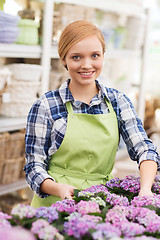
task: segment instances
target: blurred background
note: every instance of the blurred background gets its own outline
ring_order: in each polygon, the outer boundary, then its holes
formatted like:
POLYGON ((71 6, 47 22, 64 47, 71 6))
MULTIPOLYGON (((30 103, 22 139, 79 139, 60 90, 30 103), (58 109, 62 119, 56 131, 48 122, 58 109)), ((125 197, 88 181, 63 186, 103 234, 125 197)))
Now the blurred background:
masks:
MULTIPOLYGON (((83 19, 94 22, 101 30, 104 35, 106 46, 104 68, 99 80, 103 84, 108 87, 112 87, 124 92, 132 101, 148 135, 153 141, 157 147, 158 152, 160 153, 160 48, 160 0, 111 0, 80 0, 51 0, 0 0, 0 209, 8 213, 16 202, 30 203, 32 195, 25 182, 23 168, 25 163, 24 156, 24 139, 27 114, 34 101, 46 91, 56 89, 68 78, 68 74, 60 62, 57 51, 57 44, 61 33, 65 26, 71 22, 76 20, 83 19)), ((127 153, 126 148, 121 139, 119 149, 117 153, 116 162, 113 171, 113 176, 124 177, 131 174, 139 175, 137 163, 130 160, 127 153)))

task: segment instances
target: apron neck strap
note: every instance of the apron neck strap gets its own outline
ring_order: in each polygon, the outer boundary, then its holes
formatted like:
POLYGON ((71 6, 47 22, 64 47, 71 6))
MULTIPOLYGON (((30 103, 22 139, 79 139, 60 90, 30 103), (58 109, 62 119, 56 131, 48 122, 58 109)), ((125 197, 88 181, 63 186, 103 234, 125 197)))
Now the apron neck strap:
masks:
POLYGON ((105 96, 104 99, 108 107, 109 111, 109 112, 113 112, 114 111, 111 103, 105 96))
POLYGON ((70 101, 69 101, 65 103, 66 105, 66 106, 68 113, 73 114, 74 113, 73 110, 72 106, 70 101))
MULTIPOLYGON (((67 110, 69 114, 73 114, 74 113, 71 102, 69 101, 65 103, 66 105, 67 110)), ((114 111, 112 105, 110 101, 105 97, 106 98, 104 98, 109 110, 109 112, 113 112, 114 111)))

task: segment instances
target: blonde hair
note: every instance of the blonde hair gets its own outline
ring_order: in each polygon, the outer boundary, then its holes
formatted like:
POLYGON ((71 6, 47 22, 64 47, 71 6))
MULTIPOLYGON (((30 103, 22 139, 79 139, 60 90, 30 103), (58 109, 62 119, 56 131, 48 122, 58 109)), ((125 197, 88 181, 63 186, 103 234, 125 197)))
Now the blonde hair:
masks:
POLYGON ((65 57, 68 51, 72 46, 86 37, 93 35, 96 35, 100 41, 102 45, 103 53, 105 52, 105 41, 102 33, 93 23, 83 20, 79 20, 74 22, 73 22, 66 26, 61 35, 59 40, 58 49, 59 56, 62 61, 65 60, 65 57))

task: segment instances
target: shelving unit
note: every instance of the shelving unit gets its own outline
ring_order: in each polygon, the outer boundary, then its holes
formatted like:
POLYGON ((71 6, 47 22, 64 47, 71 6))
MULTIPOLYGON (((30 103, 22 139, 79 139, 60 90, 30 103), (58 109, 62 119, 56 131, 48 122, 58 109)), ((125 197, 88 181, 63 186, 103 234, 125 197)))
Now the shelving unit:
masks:
MULTIPOLYGON (((52 33, 53 23, 54 3, 65 3, 84 6, 99 9, 105 11, 112 12, 120 15, 123 14, 127 16, 133 16, 138 17, 144 15, 144 9, 140 6, 135 5, 133 2, 127 4, 125 1, 115 0, 110 1, 110 0, 72 0, 45 0, 44 6, 43 29, 43 35, 42 37, 43 41, 41 46, 36 45, 34 46, 15 44, 0 44, 0 57, 24 58, 28 58, 41 59, 42 70, 42 77, 41 81, 42 93, 48 91, 49 87, 49 82, 50 62, 52 58, 58 58, 57 46, 52 44, 52 33)), ((145 77, 144 73, 146 68, 147 48, 148 40, 149 22, 149 18, 147 22, 145 41, 143 52, 139 51, 134 51, 125 49, 117 50, 108 50, 105 58, 142 58, 142 68, 141 75, 142 81, 140 87, 140 92, 141 96, 138 103, 139 107, 138 111, 139 115, 143 122, 144 106, 144 96, 143 85, 145 77)), ((0 118, 0 132, 17 130, 25 128, 26 122, 26 118, 0 118)), ((16 183, 3 186, 0 185, 0 195, 16 190, 23 188, 27 186, 24 180, 23 180, 16 183)))
POLYGON ((23 179, 19 180, 16 182, 10 184, 6 184, 0 185, 0 196, 6 194, 10 193, 14 191, 21 190, 19 189, 27 188, 27 184, 25 180, 26 179, 23 179))
POLYGON ((1 115, 0 120, 0 133, 8 131, 13 131, 23 129, 25 129, 26 125, 26 118, 10 118, 2 117, 1 115))
POLYGON ((143 9, 139 6, 131 2, 129 3, 125 2, 127 1, 111 0, 113 1, 107 0, 101 0, 99 1, 95 0, 89 1, 91 0, 55 0, 55 3, 66 3, 71 4, 78 5, 95 8, 98 9, 105 11, 112 12, 119 14, 126 14, 126 16, 139 16, 143 13, 143 9))

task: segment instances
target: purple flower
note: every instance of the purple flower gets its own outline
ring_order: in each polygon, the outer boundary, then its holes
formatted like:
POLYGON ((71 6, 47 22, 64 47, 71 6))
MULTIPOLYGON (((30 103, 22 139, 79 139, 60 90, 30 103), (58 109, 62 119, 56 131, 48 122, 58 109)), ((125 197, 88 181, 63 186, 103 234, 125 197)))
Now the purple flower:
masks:
POLYGON ((51 207, 54 207, 57 211, 62 212, 68 212, 69 214, 75 211, 76 211, 76 205, 74 200, 65 199, 61 201, 57 201, 54 205, 53 203, 51 207))
POLYGON ((113 188, 119 188, 119 190, 123 189, 123 190, 131 192, 135 194, 137 194, 139 192, 140 188, 140 179, 139 177, 131 176, 125 176, 127 177, 123 179, 117 178, 119 177, 112 179, 106 183, 106 187, 113 188))
POLYGON ((109 192, 107 188, 103 185, 95 185, 91 187, 81 191, 78 193, 78 197, 88 197, 88 198, 92 196, 94 197, 95 195, 99 193, 103 193, 104 195, 104 196, 108 194, 109 192))
POLYGON ((51 223, 55 220, 59 219, 58 218, 58 213, 56 209, 52 206, 50 207, 41 207, 37 209, 36 217, 39 218, 43 218, 47 219, 48 222, 51 223))
POLYGON ((101 223, 97 224, 95 228, 96 230, 97 231, 93 232, 92 236, 94 240, 106 239, 110 239, 112 237, 119 236, 121 235, 121 231, 117 228, 108 222, 106 223, 101 223))
POLYGON ((128 198, 126 197, 121 196, 123 195, 117 195, 113 193, 112 195, 111 193, 107 195, 106 202, 110 203, 111 205, 115 205, 128 206, 129 204, 128 198))
POLYGON ((68 222, 65 222, 64 225, 64 229, 65 233, 66 233, 70 236, 72 236, 77 239, 81 239, 81 237, 87 234, 90 235, 89 229, 95 229, 96 223, 100 221, 101 219, 102 218, 90 215, 83 215, 83 216, 79 213, 73 214, 75 213, 72 213, 69 218, 68 222))

